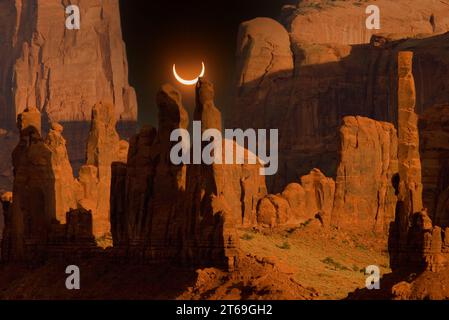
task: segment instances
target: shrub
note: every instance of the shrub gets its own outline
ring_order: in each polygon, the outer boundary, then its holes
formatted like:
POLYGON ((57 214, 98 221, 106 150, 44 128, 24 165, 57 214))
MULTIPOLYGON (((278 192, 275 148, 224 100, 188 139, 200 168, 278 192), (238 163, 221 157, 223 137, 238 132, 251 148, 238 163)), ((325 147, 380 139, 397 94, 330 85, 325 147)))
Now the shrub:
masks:
POLYGON ((252 240, 254 237, 252 234, 246 233, 242 235, 241 238, 243 240, 252 240))
POLYGON ((324 259, 320 261, 334 268, 334 270, 349 270, 348 268, 342 265, 338 262, 334 261, 331 257, 327 257, 324 259))
POLYGON ((287 250, 291 248, 290 244, 289 243, 285 241, 282 245, 278 245, 278 248, 287 250))

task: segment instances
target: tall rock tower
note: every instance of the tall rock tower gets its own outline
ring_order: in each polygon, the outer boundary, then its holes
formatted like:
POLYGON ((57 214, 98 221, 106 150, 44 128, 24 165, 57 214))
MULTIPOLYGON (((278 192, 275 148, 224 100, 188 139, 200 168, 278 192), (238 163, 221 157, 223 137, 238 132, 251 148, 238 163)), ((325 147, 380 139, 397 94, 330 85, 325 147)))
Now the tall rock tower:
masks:
MULTIPOLYGON (((415 112, 416 96, 414 77, 412 72, 413 56, 413 52, 407 51, 402 51, 398 53, 398 163, 399 174, 397 188, 398 201, 396 211, 396 219, 394 232, 390 234, 392 241, 393 248, 391 256, 391 264, 393 269, 411 262, 419 264, 421 258, 419 256, 412 254, 414 251, 421 252, 423 243, 415 241, 418 237, 412 236, 413 230, 414 220, 420 218, 422 212, 423 220, 430 220, 424 212, 422 202, 421 163, 419 152, 418 117, 415 112)), ((427 225, 432 226, 431 220, 427 225)))
MULTIPOLYGON (((42 113, 44 131, 50 122, 58 122, 64 125, 70 155, 76 171, 78 165, 84 162, 84 150, 92 108, 100 100, 114 105, 116 117, 122 124, 137 121, 137 107, 135 91, 128 83, 128 70, 126 54, 121 30, 119 4, 119 0, 47 0, 43 1, 27 0, 2 0, 0 5, 0 127, 10 130, 15 127, 16 116, 29 107, 35 107, 42 113), (73 13, 66 8, 70 5, 75 5, 79 8, 80 18, 80 29, 69 30, 66 26, 66 19, 73 13)), ((129 134, 122 130, 124 136, 129 134)))
POLYGON ((415 111, 416 97, 414 80, 412 70, 413 52, 405 51, 398 53, 398 70, 399 74, 398 85, 398 144, 399 174, 400 181, 399 186, 399 201, 403 202, 405 212, 411 214, 418 212, 422 209, 421 161, 419 151, 418 117, 415 111))

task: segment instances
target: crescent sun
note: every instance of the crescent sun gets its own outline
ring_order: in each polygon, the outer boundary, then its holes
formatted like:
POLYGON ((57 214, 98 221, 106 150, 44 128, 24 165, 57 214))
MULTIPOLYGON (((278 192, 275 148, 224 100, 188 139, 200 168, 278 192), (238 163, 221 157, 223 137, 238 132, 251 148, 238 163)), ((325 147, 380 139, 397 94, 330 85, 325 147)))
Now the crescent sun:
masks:
POLYGON ((199 78, 204 76, 205 72, 205 66, 203 62, 202 63, 202 68, 201 72, 198 77, 195 78, 191 80, 186 80, 180 77, 177 73, 176 68, 174 63, 173 65, 173 73, 176 79, 181 83, 185 85, 195 85, 198 81, 199 78))

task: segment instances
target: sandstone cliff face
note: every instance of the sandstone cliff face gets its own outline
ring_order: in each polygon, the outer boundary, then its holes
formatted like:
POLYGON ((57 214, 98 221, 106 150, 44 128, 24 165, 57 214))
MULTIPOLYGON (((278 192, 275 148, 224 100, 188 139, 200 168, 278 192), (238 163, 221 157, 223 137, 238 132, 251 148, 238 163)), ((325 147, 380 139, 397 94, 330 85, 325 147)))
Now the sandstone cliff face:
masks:
POLYGON ((332 226, 345 229, 354 232, 369 233, 374 232, 380 235, 388 235, 390 223, 394 221, 397 200, 396 191, 398 180, 398 139, 396 130, 392 124, 377 121, 363 117, 346 116, 343 120, 343 124, 340 130, 339 160, 336 181, 326 176, 318 169, 314 169, 307 175, 301 177, 300 183, 290 183, 280 194, 271 194, 263 198, 259 203, 257 212, 259 225, 272 227, 277 226, 296 225, 309 219, 318 218, 324 226, 332 226))
POLYGON ((423 201, 424 207, 428 208, 430 213, 434 213, 431 216, 435 223, 443 228, 449 226, 449 216, 448 203, 449 197, 448 185, 449 135, 448 118, 449 110, 449 106, 445 105, 437 105, 426 110, 419 119, 420 138, 420 150, 422 165, 423 201))
MULTIPOLYGON (((410 237, 413 216, 422 210, 422 199, 421 166, 419 151, 418 118, 415 112, 416 97, 415 90, 415 84, 412 72, 413 52, 400 52, 398 56, 398 148, 399 173, 398 198, 395 229, 390 236, 396 238, 396 251, 392 255, 392 266, 404 265, 411 260, 415 263, 420 260, 412 253, 415 249, 418 252, 423 248, 410 243, 417 237, 410 237)), ((430 220, 430 226, 426 226, 423 230, 428 230, 433 225, 430 220)))
POLYGON ((82 22, 79 30, 67 30, 65 24, 66 16, 65 9, 71 3, 52 0, 35 2, 27 0, 8 0, 1 3, 1 38, 4 39, 0 56, 2 62, 1 91, 2 110, 5 110, 0 119, 0 124, 12 126, 16 116, 28 106, 36 106, 50 122, 78 121, 89 120, 92 106, 98 101, 105 101, 115 104, 115 115, 120 119, 135 120, 137 111, 134 90, 128 85, 126 56, 122 39, 118 1, 82 0, 78 2, 82 22))
MULTIPOLYGON (((45 1, 21 0, 5 0, 0 3, 0 97, 0 127, 13 132, 17 115, 28 107, 35 107, 42 113, 43 121, 42 125, 44 133, 48 131, 52 122, 58 122, 64 125, 68 151, 73 168, 76 173, 84 162, 85 154, 85 142, 88 136, 92 106, 100 100, 114 105, 115 118, 122 120, 119 126, 122 137, 127 138, 132 134, 137 116, 137 105, 134 89, 128 85, 128 71, 126 54, 121 31, 119 4, 118 0, 105 1, 97 0, 81 0, 76 2, 80 10, 81 25, 79 30, 68 30, 65 25, 66 7, 72 3, 68 1, 49 0, 45 1)), ((1 181, 7 170, 1 170, 0 175, 0 188, 10 189, 12 185, 9 180, 1 181)), ((0 147, 8 155, 12 150, 11 145, 0 137, 0 147)))
POLYGON ((375 121, 369 118, 348 116, 343 119, 343 125, 340 130, 340 160, 337 171, 335 199, 332 214, 332 221, 336 226, 367 231, 376 231, 382 234, 388 234, 389 227, 395 216, 396 198, 393 180, 395 179, 398 172, 398 165, 397 154, 398 146, 396 130, 392 124, 375 121))
POLYGON ((413 52, 400 52, 398 56, 398 71, 399 75, 398 84, 398 149, 399 171, 400 182, 399 183, 399 201, 404 202, 404 208, 409 214, 420 211, 422 208, 421 164, 419 150, 418 115, 415 112, 416 99, 415 84, 412 70, 413 52))
MULTIPOLYGON (((444 103, 448 92, 448 80, 446 76, 449 64, 448 54, 444 48, 449 36, 441 33, 449 30, 446 18, 440 16, 447 6, 439 1, 420 2, 398 1, 376 1, 381 10, 381 29, 371 38, 372 33, 365 30, 365 2, 358 6, 349 1, 336 1, 318 5, 302 2, 296 7, 285 8, 283 23, 286 30, 271 32, 258 27, 257 19, 242 24, 238 47, 238 65, 248 67, 238 69, 235 101, 226 120, 226 127, 257 128, 279 128, 280 140, 279 174, 269 180, 270 191, 279 192, 288 183, 296 181, 313 168, 319 168, 328 176, 336 177, 339 159, 336 141, 343 117, 350 115, 366 116, 375 120, 397 123, 396 95, 390 93, 397 91, 396 60, 397 52, 403 50, 415 51, 414 73, 418 89, 416 110, 419 115, 429 107, 444 103), (244 82, 245 74, 261 74, 266 65, 258 50, 242 56, 241 49, 249 38, 258 44, 252 47, 270 48, 264 41, 280 34, 289 34, 289 41, 277 41, 275 49, 270 50, 274 57, 282 55, 278 52, 291 52, 294 64, 288 54, 282 71, 268 72, 257 79, 244 82), (262 115, 259 120, 252 117, 255 112, 262 115), (410 7, 414 7, 406 12, 401 9, 410 7)), ((271 21, 271 25, 277 25, 276 21, 271 21)))
POLYGON ((291 183, 280 193, 275 195, 270 194, 260 200, 257 209, 257 221, 260 226, 270 227, 281 226, 295 226, 308 220, 316 218, 320 220, 322 224, 329 223, 334 201, 335 189, 335 181, 331 178, 326 177, 320 170, 315 168, 307 175, 301 177, 301 184, 297 183, 291 183))
POLYGON ((66 213, 72 208, 76 208, 77 204, 77 196, 78 182, 73 178, 72 169, 69 160, 66 147, 66 142, 62 135, 63 131, 63 127, 57 123, 53 123, 51 128, 45 140, 45 143, 51 151, 53 155, 52 169, 55 181, 54 190, 47 191, 54 194, 56 205, 55 212, 56 210, 56 219, 62 223, 66 223, 66 213))
POLYGON ((313 169, 308 175, 301 177, 301 182, 304 188, 306 200, 305 205, 305 209, 309 218, 318 214, 321 220, 328 219, 329 215, 331 214, 334 201, 335 189, 335 181, 331 178, 327 177, 318 169, 313 169))
POLYGON ((237 54, 237 84, 236 93, 239 98, 236 105, 228 115, 229 121, 244 119, 249 113, 258 114, 258 117, 253 117, 254 127, 271 127, 276 124, 271 121, 289 104, 290 84, 282 80, 291 78, 293 74, 293 55, 291 51, 288 33, 280 23, 268 18, 257 18, 241 24, 238 35, 237 54), (269 108, 275 104, 278 108, 269 108))
POLYGON ((401 0, 396 1, 380 0, 373 2, 359 2, 343 0, 332 1, 318 0, 302 0, 295 6, 284 6, 283 11, 283 20, 292 36, 293 42, 325 43, 334 43, 351 45, 368 43, 373 35, 378 33, 393 34, 397 38, 404 38, 422 34, 436 34, 448 31, 449 27, 449 20, 443 12, 446 4, 436 0, 429 0, 425 2, 401 0), (366 28, 365 21, 368 16, 364 10, 371 4, 379 6, 381 19, 380 30, 370 30, 366 28))

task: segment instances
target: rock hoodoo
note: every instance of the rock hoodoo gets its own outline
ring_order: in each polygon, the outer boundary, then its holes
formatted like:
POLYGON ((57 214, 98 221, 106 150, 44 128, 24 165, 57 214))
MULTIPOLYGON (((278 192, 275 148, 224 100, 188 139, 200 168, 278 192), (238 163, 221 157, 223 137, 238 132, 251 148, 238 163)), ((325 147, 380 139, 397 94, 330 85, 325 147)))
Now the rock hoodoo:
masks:
POLYGON ((137 117, 137 105, 135 91, 128 83, 128 69, 126 53, 121 31, 119 1, 85 0, 75 2, 54 0, 39 1, 29 0, 2 0, 0 5, 0 101, 0 148, 3 152, 0 156, 0 189, 12 190, 12 175, 9 156, 19 138, 10 133, 7 139, 2 137, 1 131, 5 129, 10 132, 14 132, 17 116, 28 108, 34 107, 42 113, 42 128, 44 137, 51 128, 51 123, 57 122, 64 126, 64 133, 72 166, 76 173, 85 160, 85 142, 89 132, 91 109, 99 101, 104 101, 114 105, 114 117, 120 120, 118 126, 121 136, 127 138, 133 133, 137 117), (80 8, 81 25, 79 30, 66 30, 66 7, 71 4, 75 4, 80 8))
POLYGON ((415 112, 416 98, 414 78, 412 72, 413 52, 399 52, 398 59, 398 144, 399 182, 397 187, 398 197, 395 222, 390 234, 390 242, 391 246, 390 255, 392 268, 415 268, 420 269, 424 268, 431 271, 439 271, 446 263, 442 253, 444 232, 439 226, 434 226, 432 220, 429 216, 426 208, 423 208, 422 192, 423 188, 421 180, 421 163, 419 149, 418 117, 415 112))
POLYGON ((2 256, 6 260, 22 260, 36 254, 44 243, 45 244, 50 233, 52 224, 59 219, 61 223, 65 223, 65 214, 71 207, 76 208, 75 189, 75 183, 65 147, 65 141, 61 135, 62 127, 54 123, 46 141, 41 136, 41 127, 40 112, 35 108, 28 108, 18 116, 18 127, 20 131, 20 141, 13 153, 14 176, 13 201, 7 213, 10 217, 9 229, 4 232, 9 238, 10 249, 6 251, 8 257, 2 256))
MULTIPOLYGON (((128 245, 146 259, 162 261, 173 257, 181 242, 180 235, 183 221, 180 222, 180 201, 185 190, 186 170, 185 165, 173 165, 170 160, 170 149, 174 143, 170 141, 170 135, 173 130, 180 128, 186 129, 188 125, 188 115, 181 102, 181 95, 171 85, 163 85, 157 95, 159 130, 145 126, 138 135, 132 138, 126 171, 126 185, 122 186, 120 192, 124 193, 125 203, 120 205, 124 208, 126 226, 118 225, 114 227, 125 231, 121 238, 113 239, 115 243, 128 245)), ((115 215, 120 222, 120 215, 115 215)))
POLYGON ((332 1, 318 0, 300 0, 296 6, 288 5, 283 8, 284 17, 283 21, 291 33, 293 42, 326 43, 335 43, 349 45, 369 43, 372 36, 378 33, 391 34, 398 38, 412 37, 421 34, 429 35, 442 33, 448 31, 449 19, 443 14, 445 3, 432 0, 425 2, 401 0, 396 1, 378 0, 372 3, 366 2, 358 2, 343 0, 332 1), (381 11, 381 30, 366 28, 365 20, 369 15, 364 11, 371 4, 376 5, 381 11))
MULTIPOLYGON (((177 128, 187 128, 188 122, 187 113, 182 105, 180 94, 171 86, 163 85, 157 96, 159 111, 159 130, 145 126, 139 134, 132 138, 127 164, 116 162, 113 166, 112 191, 116 196, 112 203, 111 214, 114 245, 123 253, 127 251, 151 261, 158 261, 182 257, 182 262, 190 264, 207 264, 220 265, 231 269, 238 263, 238 239, 235 228, 244 225, 256 225, 256 206, 259 200, 266 192, 263 176, 259 175, 260 164, 226 165, 228 164, 175 165, 171 163, 169 154, 172 146, 177 142, 170 142, 170 133, 177 128)), ((214 93, 212 84, 200 78, 196 91, 197 104, 194 113, 194 120, 201 121, 203 131, 212 128, 221 130, 221 114, 213 103, 214 93)))
POLYGON ((92 113, 91 127, 88 138, 87 143, 86 165, 80 169, 79 179, 84 191, 84 203, 90 211, 91 209, 94 216, 93 232, 95 236, 100 237, 110 232, 110 209, 111 167, 112 163, 116 162, 125 161, 128 153, 128 142, 120 139, 116 129, 116 122, 114 106, 106 103, 98 103, 93 106, 92 113))
POLYGON ((41 135, 41 113, 35 108, 28 108, 18 116, 17 122, 20 133, 20 140, 13 152, 14 177, 13 198, 9 196, 2 200, 4 209, 5 227, 3 234, 3 242, 2 259, 6 261, 18 261, 43 258, 53 251, 64 251, 64 246, 86 248, 91 249, 95 247, 94 236, 100 238, 110 233, 109 211, 110 205, 109 199, 111 179, 111 166, 113 162, 123 160, 127 151, 127 143, 119 140, 115 127, 114 108, 107 104, 99 103, 94 106, 92 114, 92 127, 88 142, 87 163, 81 168, 79 180, 74 178, 66 147, 62 125, 55 122, 51 124, 51 128, 45 140, 41 135))
MULTIPOLYGON (((214 163, 210 165, 195 165, 187 167, 186 205, 184 210, 187 217, 186 234, 193 234, 192 239, 187 239, 188 246, 192 248, 187 248, 188 252, 193 251, 194 255, 188 258, 197 260, 198 264, 201 256, 210 255, 209 259, 216 263, 234 268, 238 258, 238 238, 235 227, 246 225, 254 225, 256 221, 256 207, 259 200, 266 192, 264 176, 260 175, 259 170, 261 166, 259 161, 255 164, 248 164, 247 157, 249 151, 245 150, 244 155, 246 160, 244 164, 228 164, 214 163)), ((213 129, 221 130, 221 114, 214 104, 214 90, 212 84, 201 78, 197 85, 196 92, 197 101, 193 120, 202 121, 202 130, 213 129)), ((234 155, 237 148, 243 148, 233 141, 234 155)), ((222 141, 223 160, 226 141, 222 141)))

